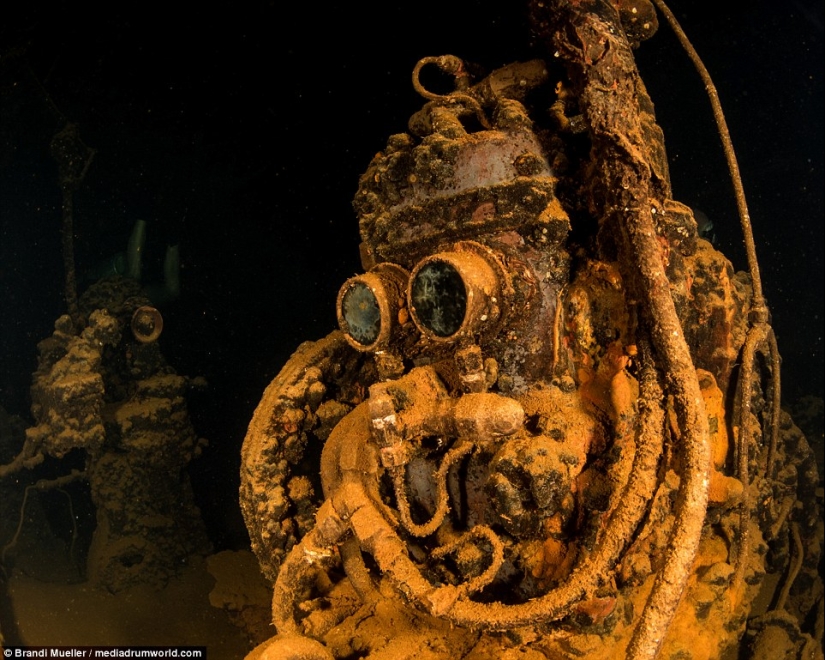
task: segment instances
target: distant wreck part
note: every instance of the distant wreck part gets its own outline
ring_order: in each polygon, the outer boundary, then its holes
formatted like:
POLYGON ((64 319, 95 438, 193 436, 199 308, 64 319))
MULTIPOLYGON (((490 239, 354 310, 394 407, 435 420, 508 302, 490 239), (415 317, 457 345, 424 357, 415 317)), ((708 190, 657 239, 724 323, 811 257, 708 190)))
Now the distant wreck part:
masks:
MULTIPOLYGON (((146 220, 136 220, 129 237, 126 251, 113 255, 93 268, 84 275, 84 281, 91 282, 115 276, 123 276, 141 282, 145 279, 145 271, 144 267, 147 224, 146 220)), ((154 306, 162 306, 179 298, 181 290, 180 273, 180 250, 178 245, 166 245, 162 267, 162 282, 153 281, 144 284, 143 291, 154 306)))
POLYGON ((26 443, 37 452, 60 459, 74 449, 86 450, 86 469, 97 520, 87 561, 88 580, 115 593, 135 584, 163 585, 194 554, 206 555, 211 550, 185 467, 200 453, 206 441, 197 437, 187 414, 186 395, 190 381, 174 372, 160 354, 158 343, 129 342, 126 327, 138 309, 150 309, 137 281, 115 277, 92 286, 80 299, 80 308, 88 326, 77 336, 67 315, 57 320, 54 334, 39 343, 40 356, 32 387, 34 427, 27 429, 26 443))

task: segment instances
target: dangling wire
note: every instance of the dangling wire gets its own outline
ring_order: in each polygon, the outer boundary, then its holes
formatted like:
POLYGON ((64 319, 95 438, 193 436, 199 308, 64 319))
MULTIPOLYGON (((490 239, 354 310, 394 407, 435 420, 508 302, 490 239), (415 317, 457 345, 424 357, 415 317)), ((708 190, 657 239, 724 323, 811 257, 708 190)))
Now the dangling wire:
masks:
POLYGON ((734 407, 733 424, 737 430, 735 463, 738 477, 744 486, 740 512, 739 543, 734 562, 735 570, 732 586, 733 593, 739 593, 739 586, 743 580, 750 543, 749 535, 750 501, 748 495, 750 479, 748 467, 751 423, 750 406, 753 384, 756 379, 753 365, 758 353, 767 356, 772 377, 768 451, 765 467, 766 477, 771 478, 777 449, 781 397, 780 358, 773 330, 768 323, 769 314, 764 297, 750 218, 739 168, 727 125, 716 88, 706 68, 673 14, 663 0, 652 0, 666 19, 697 70, 707 92, 722 143, 733 186, 742 229, 753 293, 748 319, 750 324, 743 347, 741 368, 734 407))
POLYGON ((749 270, 752 279, 753 295, 751 314, 757 317, 755 321, 762 320, 767 321, 767 310, 764 299, 752 228, 740 172, 727 125, 716 88, 705 66, 673 14, 663 0, 652 0, 665 17, 699 74, 708 95, 723 147, 733 185, 744 238, 749 270))

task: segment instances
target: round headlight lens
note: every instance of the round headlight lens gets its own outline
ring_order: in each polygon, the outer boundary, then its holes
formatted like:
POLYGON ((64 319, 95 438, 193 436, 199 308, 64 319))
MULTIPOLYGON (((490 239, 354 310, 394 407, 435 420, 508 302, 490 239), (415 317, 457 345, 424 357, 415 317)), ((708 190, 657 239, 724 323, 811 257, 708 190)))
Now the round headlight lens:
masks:
POLYGON ((354 281, 349 287, 341 298, 341 312, 346 324, 349 335, 358 343, 367 346, 374 344, 378 338, 381 330, 381 314, 377 298, 372 290, 364 283, 360 281, 354 281))
POLYGON ((410 291, 410 300, 418 320, 424 327, 438 337, 449 337, 455 334, 463 325, 467 310, 467 290, 461 275, 455 266, 445 261, 433 260, 422 266, 415 275, 410 291))

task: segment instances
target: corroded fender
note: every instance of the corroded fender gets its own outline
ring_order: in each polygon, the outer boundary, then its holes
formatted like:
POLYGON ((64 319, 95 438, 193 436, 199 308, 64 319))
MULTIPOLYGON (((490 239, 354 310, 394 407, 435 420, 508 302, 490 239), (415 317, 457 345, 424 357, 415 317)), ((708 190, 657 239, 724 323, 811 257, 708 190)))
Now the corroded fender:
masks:
POLYGON ((317 459, 310 462, 315 466, 322 446, 332 428, 356 405, 364 399, 368 385, 376 380, 375 371, 371 361, 350 347, 338 330, 320 340, 301 344, 263 394, 249 425, 242 449, 240 504, 252 545, 265 577, 274 582, 285 555, 314 524, 314 514, 321 500, 317 469, 304 466, 305 453, 317 459))

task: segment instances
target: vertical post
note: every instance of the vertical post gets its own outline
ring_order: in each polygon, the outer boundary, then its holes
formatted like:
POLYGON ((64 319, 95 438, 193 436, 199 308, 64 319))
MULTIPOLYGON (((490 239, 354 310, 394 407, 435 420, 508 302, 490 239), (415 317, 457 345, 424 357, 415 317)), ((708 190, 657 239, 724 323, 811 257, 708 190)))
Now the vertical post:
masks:
POLYGON ((95 154, 95 150, 90 148, 81 141, 77 124, 67 123, 53 138, 50 145, 52 155, 58 165, 58 177, 62 195, 62 221, 61 238, 65 277, 64 293, 69 314, 76 326, 80 324, 74 254, 73 201, 73 193, 82 182, 95 154))

